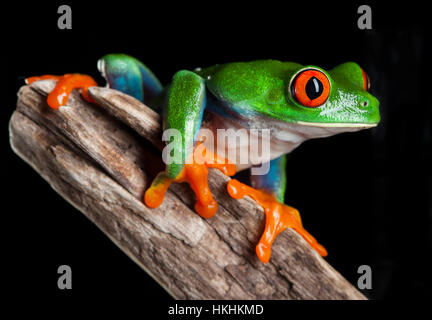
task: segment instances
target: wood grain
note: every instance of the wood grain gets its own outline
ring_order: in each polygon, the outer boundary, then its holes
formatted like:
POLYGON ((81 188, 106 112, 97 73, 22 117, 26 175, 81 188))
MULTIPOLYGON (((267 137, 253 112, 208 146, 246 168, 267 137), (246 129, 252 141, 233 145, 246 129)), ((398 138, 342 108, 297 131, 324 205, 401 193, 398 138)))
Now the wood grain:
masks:
POLYGON ((10 121, 10 139, 13 150, 39 173, 58 193, 90 219, 124 252, 148 273, 176 299, 366 299, 363 295, 358 291, 323 259, 293 230, 289 229, 280 234, 273 245, 272 256, 269 264, 262 264, 255 255, 255 246, 264 228, 264 214, 262 209, 248 197, 238 200, 231 199, 226 192, 226 184, 229 179, 217 170, 210 169, 209 184, 219 204, 218 212, 210 219, 203 219, 193 211, 194 195, 186 184, 174 184, 168 191, 164 202, 158 209, 149 209, 142 202, 143 193, 156 173, 163 167, 160 158, 161 132, 159 115, 135 99, 112 89, 96 87, 90 89, 90 93, 101 106, 91 105, 80 98, 78 92, 73 92, 67 106, 52 111, 46 104, 46 95, 54 87, 54 82, 46 80, 22 87, 18 94, 17 108, 10 121))

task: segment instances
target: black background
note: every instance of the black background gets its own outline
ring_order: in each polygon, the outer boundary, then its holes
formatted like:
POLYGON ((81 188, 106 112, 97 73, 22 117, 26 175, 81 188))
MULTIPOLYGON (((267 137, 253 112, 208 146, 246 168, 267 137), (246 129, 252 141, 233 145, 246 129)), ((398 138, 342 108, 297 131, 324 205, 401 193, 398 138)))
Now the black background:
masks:
POLYGON ((367 71, 371 79, 371 91, 380 101, 382 123, 375 129, 306 142, 292 154, 287 166, 288 178, 286 202, 300 210, 305 227, 330 251, 327 261, 355 285, 358 279, 357 268, 361 265, 370 265, 373 272, 373 289, 362 291, 371 299, 424 299, 427 295, 431 253, 432 137, 431 131, 430 76, 426 71, 428 54, 426 8, 414 3, 387 6, 371 3, 373 30, 359 30, 357 26, 359 4, 266 2, 202 2, 192 5, 142 1, 139 6, 127 2, 93 4, 68 2, 72 9, 72 30, 58 30, 57 25, 59 3, 18 3, 2 10, 2 60, 7 71, 2 76, 2 171, 2 219, 6 275, 18 297, 28 296, 49 301, 75 301, 114 298, 118 297, 140 301, 143 305, 172 302, 168 294, 125 255, 86 218, 54 192, 41 177, 11 151, 8 140, 7 125, 16 103, 16 92, 23 83, 23 78, 34 75, 80 72, 92 75, 101 85, 105 83, 96 70, 96 60, 107 53, 127 53, 141 59, 165 85, 176 71, 227 62, 263 59, 275 59, 315 65, 328 69, 347 61, 356 61, 367 71), (57 290, 57 267, 62 264, 71 265, 73 272, 73 288, 70 292, 57 290))

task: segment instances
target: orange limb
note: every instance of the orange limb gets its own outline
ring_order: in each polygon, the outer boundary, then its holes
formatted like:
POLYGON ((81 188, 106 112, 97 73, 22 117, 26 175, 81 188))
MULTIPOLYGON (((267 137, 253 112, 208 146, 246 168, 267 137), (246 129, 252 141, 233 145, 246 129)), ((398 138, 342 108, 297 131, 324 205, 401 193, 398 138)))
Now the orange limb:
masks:
POLYGON ((198 214, 204 218, 210 218, 216 213, 218 205, 214 199, 208 184, 208 168, 217 168, 226 175, 231 176, 235 174, 236 169, 234 164, 230 164, 227 160, 219 158, 219 157, 205 148, 203 144, 199 144, 195 149, 192 155, 191 161, 187 162, 178 176, 174 179, 170 178, 163 172, 156 177, 149 189, 145 192, 144 201, 146 205, 152 208, 158 207, 163 201, 166 191, 172 182, 187 182, 195 193, 196 199, 195 209, 198 214))
POLYGON ((174 180, 166 176, 165 172, 160 172, 154 180, 152 184, 145 193, 144 200, 145 203, 148 207, 153 208, 159 207, 162 203, 166 192, 169 187, 174 180))
POLYGON ((52 75, 47 75, 30 77, 26 79, 27 84, 30 84, 36 81, 50 79, 58 81, 53 91, 48 95, 47 102, 51 108, 56 109, 66 104, 69 96, 73 89, 81 89, 81 94, 84 99, 92 103, 96 103, 96 101, 90 97, 88 92, 88 88, 93 86, 97 86, 96 81, 90 76, 82 74, 66 74, 62 76, 52 75))
POLYGON ((315 238, 311 235, 303 228, 299 212, 294 208, 281 203, 271 194, 264 191, 255 189, 251 187, 241 183, 237 180, 233 179, 228 182, 227 189, 230 196, 236 199, 240 199, 247 195, 254 199, 259 205, 263 207, 266 217, 265 229, 257 246, 256 247, 256 252, 259 258, 263 263, 267 263, 269 261, 271 254, 271 246, 278 234, 287 228, 292 228, 297 232, 322 256, 327 256, 327 252, 325 248, 317 242, 315 238))

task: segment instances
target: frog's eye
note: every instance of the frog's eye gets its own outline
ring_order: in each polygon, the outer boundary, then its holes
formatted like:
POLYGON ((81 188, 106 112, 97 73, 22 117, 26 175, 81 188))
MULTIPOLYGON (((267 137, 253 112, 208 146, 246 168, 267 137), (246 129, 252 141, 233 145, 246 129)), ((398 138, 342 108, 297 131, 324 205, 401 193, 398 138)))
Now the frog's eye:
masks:
POLYGON ((330 90, 330 84, 329 80, 325 74, 319 70, 315 69, 306 69, 299 72, 291 82, 290 88, 292 97, 303 106, 315 108, 320 106, 324 104, 329 96, 330 90))
POLYGON ((362 69, 363 81, 363 88, 365 91, 369 91, 370 87, 370 79, 367 73, 362 69))

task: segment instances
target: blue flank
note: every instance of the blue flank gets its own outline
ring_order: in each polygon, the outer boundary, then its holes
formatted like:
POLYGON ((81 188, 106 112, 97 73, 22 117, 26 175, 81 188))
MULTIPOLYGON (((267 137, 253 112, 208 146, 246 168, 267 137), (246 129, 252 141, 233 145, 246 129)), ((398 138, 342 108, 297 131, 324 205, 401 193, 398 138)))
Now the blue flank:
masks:
POLYGON ((269 172, 265 175, 252 175, 250 176, 252 187, 258 189, 262 189, 272 194, 282 203, 284 203, 284 197, 286 185, 286 172, 285 168, 286 160, 286 154, 280 157, 270 161, 270 168, 269 172))
POLYGON ((200 110, 200 112, 199 116, 196 121, 195 126, 194 141, 197 141, 198 137, 198 134, 201 127, 204 111, 206 109, 207 105, 207 91, 206 94, 204 96, 200 110))
POLYGON ((126 73, 119 73, 121 74, 110 72, 112 70, 107 70, 107 75, 110 88, 118 90, 132 96, 138 100, 143 102, 144 98, 143 85, 141 81, 141 75, 129 72, 125 74, 126 73))
POLYGON ((154 98, 160 94, 163 88, 160 82, 152 72, 144 65, 140 63, 138 65, 141 75, 142 87, 144 91, 144 103, 149 104, 154 98))

